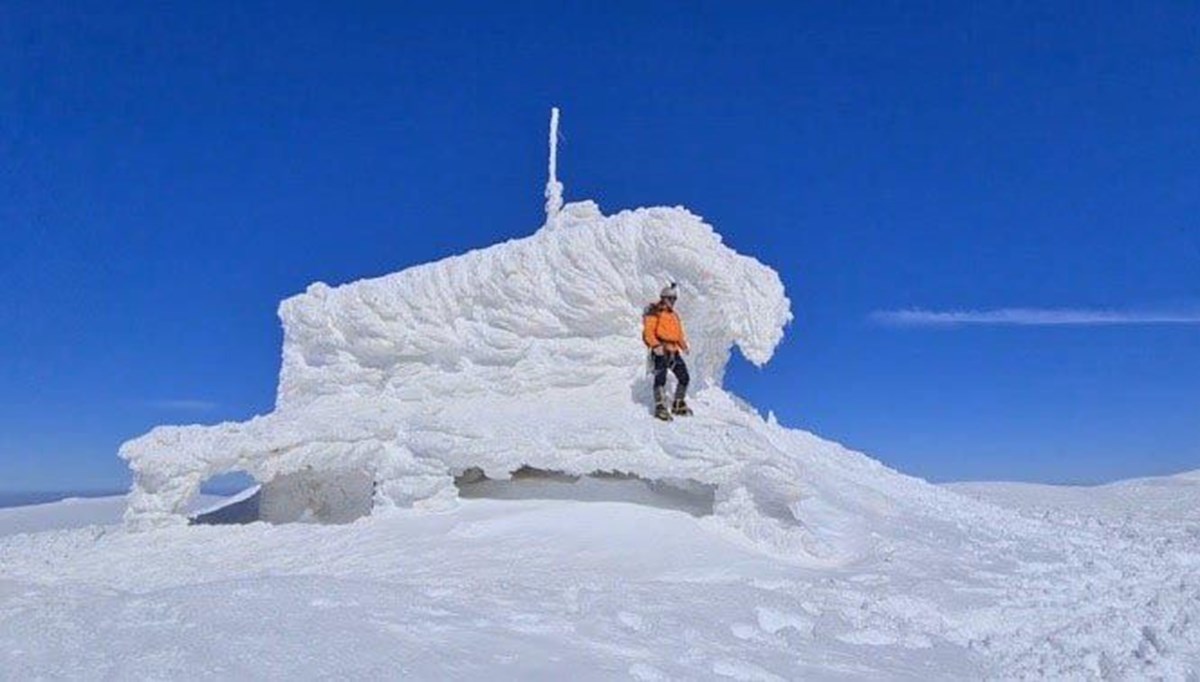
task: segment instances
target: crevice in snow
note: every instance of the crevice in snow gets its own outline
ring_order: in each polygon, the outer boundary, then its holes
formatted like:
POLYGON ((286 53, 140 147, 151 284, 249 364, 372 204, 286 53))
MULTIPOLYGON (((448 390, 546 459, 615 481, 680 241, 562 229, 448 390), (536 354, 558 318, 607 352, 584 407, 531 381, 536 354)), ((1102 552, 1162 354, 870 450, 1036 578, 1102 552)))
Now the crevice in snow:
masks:
POLYGON ((454 477, 460 498, 469 499, 530 500, 573 500, 583 502, 621 502, 685 512, 696 517, 711 516, 714 512, 716 486, 688 479, 646 479, 635 474, 613 471, 595 471, 585 475, 572 475, 562 472, 523 466, 510 474, 508 480, 488 478, 481 469, 473 467, 454 477))

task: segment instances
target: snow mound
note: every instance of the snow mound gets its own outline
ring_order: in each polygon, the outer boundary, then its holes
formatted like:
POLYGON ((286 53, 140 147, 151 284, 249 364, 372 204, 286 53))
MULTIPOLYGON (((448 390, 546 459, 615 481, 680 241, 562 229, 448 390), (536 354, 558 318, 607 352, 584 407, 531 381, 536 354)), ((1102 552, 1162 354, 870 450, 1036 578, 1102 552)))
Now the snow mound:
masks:
POLYGON ((861 555, 884 519, 924 496, 944 494, 855 453, 765 420, 720 387, 733 347, 758 366, 770 359, 792 314, 777 272, 725 246, 713 228, 683 208, 636 209, 605 217, 593 202, 568 203, 546 227, 531 236, 373 279, 336 287, 318 283, 280 305, 285 334, 276 411, 241 423, 157 428, 120 448, 136 477, 125 520, 134 530, 187 522, 183 508, 205 480, 228 471, 246 471, 262 484, 258 512, 265 521, 345 521, 390 508, 445 509, 457 503, 455 476, 476 468, 492 479, 504 479, 524 466, 576 476, 608 471, 715 488, 712 523, 734 529, 760 547, 786 556, 843 562, 861 555), (652 420, 640 325, 642 311, 667 281, 679 282, 681 314, 688 328, 697 417, 665 424, 652 420))

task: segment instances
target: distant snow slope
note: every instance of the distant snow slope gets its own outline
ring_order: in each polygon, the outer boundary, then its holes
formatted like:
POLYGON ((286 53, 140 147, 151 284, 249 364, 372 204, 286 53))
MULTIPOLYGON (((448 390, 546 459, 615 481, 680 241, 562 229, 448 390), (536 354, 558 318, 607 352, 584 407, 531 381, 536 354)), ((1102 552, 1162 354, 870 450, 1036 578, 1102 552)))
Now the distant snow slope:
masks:
MULTIPOLYGON (((49 503, 0 509, 0 536, 22 533, 35 533, 44 531, 116 524, 122 520, 128 501, 125 495, 93 498, 71 498, 49 503)), ((226 502, 227 497, 210 495, 198 495, 185 510, 188 514, 197 510, 220 505, 226 502)))
POLYGON ((1133 479, 1100 486, 1080 487, 1008 482, 970 482, 945 484, 947 488, 966 495, 1025 512, 1044 516, 1051 515, 1062 521, 1085 522, 1090 519, 1111 523, 1132 522, 1150 524, 1190 523, 1200 527, 1200 470, 1170 476, 1133 479))

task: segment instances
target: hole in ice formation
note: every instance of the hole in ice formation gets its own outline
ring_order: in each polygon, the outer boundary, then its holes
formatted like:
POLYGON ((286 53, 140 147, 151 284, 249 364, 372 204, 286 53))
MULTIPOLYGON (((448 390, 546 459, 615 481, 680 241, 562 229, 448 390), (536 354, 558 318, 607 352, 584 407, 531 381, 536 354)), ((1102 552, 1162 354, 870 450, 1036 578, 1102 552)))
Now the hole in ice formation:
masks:
POLYGON ((242 471, 234 471, 214 476, 203 483, 200 488, 202 494, 221 496, 225 498, 212 505, 200 509, 192 513, 189 518, 190 524, 209 525, 236 525, 249 523, 260 520, 259 506, 261 495, 261 486, 249 473, 242 471))
POLYGON ((227 473, 216 475, 204 482, 201 486, 200 490, 202 494, 230 497, 236 496, 259 484, 252 475, 244 471, 232 471, 227 473))
POLYGON ((490 479, 477 467, 468 468, 454 479, 461 498, 468 499, 526 500, 571 500, 585 502, 623 502, 684 512, 697 517, 713 515, 716 487, 688 479, 645 479, 635 475, 621 472, 593 472, 585 476, 576 476, 557 471, 546 470, 524 466, 512 472, 508 480, 490 479))
POLYGON ((261 490, 260 486, 254 486, 220 502, 218 505, 204 509, 194 514, 189 518, 189 522, 194 525, 238 525, 261 521, 259 507, 261 496, 261 490))
POLYGON ((303 522, 336 524, 349 523, 370 513, 373 505, 374 479, 366 471, 355 469, 319 472, 306 468, 299 471, 279 475, 269 481, 233 497, 218 507, 194 515, 191 519, 192 524, 220 525, 241 524, 263 521, 275 524, 303 522))

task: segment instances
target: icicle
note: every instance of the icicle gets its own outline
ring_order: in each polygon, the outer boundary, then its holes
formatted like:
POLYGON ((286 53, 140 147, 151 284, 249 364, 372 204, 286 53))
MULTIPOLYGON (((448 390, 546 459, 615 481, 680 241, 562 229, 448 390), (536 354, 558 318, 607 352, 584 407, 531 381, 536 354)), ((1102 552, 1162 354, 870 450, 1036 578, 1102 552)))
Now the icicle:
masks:
POLYGON ((547 216, 546 226, 552 228, 557 225, 558 214, 563 205, 563 184, 557 180, 557 147, 559 108, 553 107, 551 113, 549 140, 549 176, 545 190, 546 203, 545 207, 547 216))

